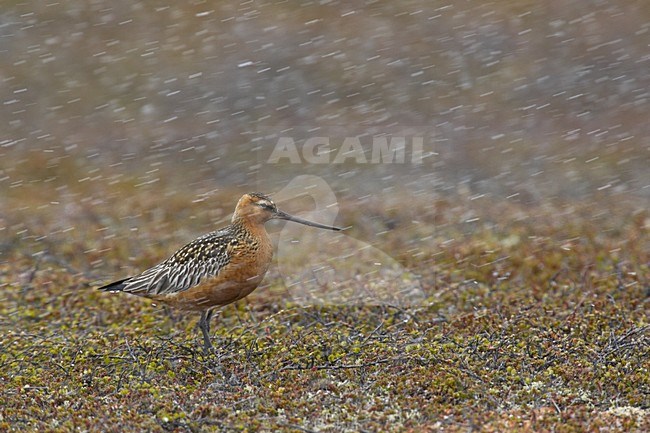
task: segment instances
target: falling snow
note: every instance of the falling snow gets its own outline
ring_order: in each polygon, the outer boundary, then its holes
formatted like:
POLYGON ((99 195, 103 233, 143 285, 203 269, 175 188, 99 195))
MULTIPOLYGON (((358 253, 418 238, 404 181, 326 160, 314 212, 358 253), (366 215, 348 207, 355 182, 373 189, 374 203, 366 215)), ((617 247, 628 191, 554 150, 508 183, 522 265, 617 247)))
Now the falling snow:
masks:
MULTIPOLYGON (((482 288, 470 271, 484 269, 497 285, 517 277, 504 267, 519 260, 514 250, 526 243, 535 254, 550 242, 567 254, 620 229, 614 203, 625 203, 624 215, 636 224, 635 236, 647 236, 650 186, 650 1, 576 0, 464 2, 424 1, 237 1, 203 2, 86 1, 44 2, 29 0, 4 4, 0 18, 0 265, 10 263, 4 254, 18 244, 29 264, 7 283, 29 286, 36 276, 54 284, 39 273, 50 265, 86 282, 145 268, 191 239, 227 223, 236 198, 244 191, 268 192, 289 211, 331 224, 345 222, 351 230, 331 236, 268 223, 277 253, 268 281, 282 281, 292 302, 299 306, 358 303, 417 307, 431 300, 431 287, 440 288, 435 275, 423 282, 410 264, 433 270, 438 254, 449 254, 455 261, 445 269, 461 287, 482 288), (528 233, 518 225, 535 226, 536 218, 559 220, 566 234, 528 233), (495 237, 484 241, 501 249, 467 250, 464 237, 486 232, 495 237), (593 237, 570 233, 575 217, 599 229, 593 237), (512 231, 500 231, 503 217, 494 202, 508 208, 512 231), (455 267, 471 270, 460 276, 455 267)), ((624 257, 627 241, 608 243, 607 255, 624 257)), ((636 285, 645 276, 637 269, 619 278, 636 285)), ((565 260, 555 275, 574 270, 565 260)))

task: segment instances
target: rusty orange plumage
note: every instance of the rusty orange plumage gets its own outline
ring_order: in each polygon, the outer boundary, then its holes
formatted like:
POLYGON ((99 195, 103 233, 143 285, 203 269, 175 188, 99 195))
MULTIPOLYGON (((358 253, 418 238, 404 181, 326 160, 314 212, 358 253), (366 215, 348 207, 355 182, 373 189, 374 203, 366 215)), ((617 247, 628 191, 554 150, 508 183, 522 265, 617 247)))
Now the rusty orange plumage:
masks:
POLYGON ((148 298, 176 308, 201 312, 199 326, 203 334, 204 348, 207 352, 212 347, 209 336, 210 320, 215 308, 235 302, 247 296, 259 285, 270 265, 273 253, 272 244, 263 224, 272 219, 282 219, 320 228, 338 231, 342 229, 303 220, 280 211, 268 196, 258 193, 247 193, 238 202, 230 224, 224 228, 202 236, 184 246, 166 260, 138 275, 113 282, 98 289, 104 291, 128 293, 148 298))

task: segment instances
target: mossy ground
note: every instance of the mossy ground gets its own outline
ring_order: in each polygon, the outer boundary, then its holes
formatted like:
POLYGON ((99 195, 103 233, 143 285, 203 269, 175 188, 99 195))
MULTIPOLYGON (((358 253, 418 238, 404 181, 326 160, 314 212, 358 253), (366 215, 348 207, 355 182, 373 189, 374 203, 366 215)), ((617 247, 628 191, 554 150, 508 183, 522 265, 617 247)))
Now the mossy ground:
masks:
MULTIPOLYGON (((90 191, 81 182, 67 192, 71 201, 58 204, 38 188, 5 197, 12 214, 3 215, 3 248, 0 266, 0 431, 328 431, 648 431, 650 427, 650 360, 648 211, 633 200, 615 196, 586 201, 528 204, 493 199, 473 200, 461 195, 419 202, 410 197, 401 210, 387 211, 379 201, 341 203, 340 223, 353 226, 349 236, 370 241, 417 275, 427 299, 408 308, 385 305, 295 304, 274 267, 261 287, 244 301, 224 308, 212 327, 217 356, 203 355, 195 328, 197 317, 167 311, 136 297, 97 292, 93 286, 153 264, 227 215, 241 190, 212 195, 211 205, 162 189, 154 194, 123 182, 90 191)), ((350 258, 341 272, 353 272, 361 264, 350 258)), ((310 255, 329 255, 326 249, 310 255)))

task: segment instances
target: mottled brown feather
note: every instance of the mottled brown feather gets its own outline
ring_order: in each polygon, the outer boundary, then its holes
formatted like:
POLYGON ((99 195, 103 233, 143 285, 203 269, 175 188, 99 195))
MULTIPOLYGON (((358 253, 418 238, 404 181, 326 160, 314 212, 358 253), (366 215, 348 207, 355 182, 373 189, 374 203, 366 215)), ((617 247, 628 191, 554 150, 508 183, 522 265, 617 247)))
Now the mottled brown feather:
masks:
POLYGON ((272 245, 266 232, 263 228, 241 226, 237 232, 238 243, 228 245, 229 263, 223 267, 217 275, 205 278, 197 285, 183 291, 177 291, 172 293, 154 294, 147 296, 153 299, 184 310, 203 310, 213 307, 226 305, 241 299, 251 293, 260 283, 269 267, 273 255, 272 245))

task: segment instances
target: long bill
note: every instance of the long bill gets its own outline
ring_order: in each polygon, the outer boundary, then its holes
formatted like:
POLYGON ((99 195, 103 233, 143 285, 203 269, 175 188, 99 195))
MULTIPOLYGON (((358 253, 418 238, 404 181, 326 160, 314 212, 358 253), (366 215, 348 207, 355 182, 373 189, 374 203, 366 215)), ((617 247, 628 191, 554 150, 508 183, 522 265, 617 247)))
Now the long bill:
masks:
POLYGON ((278 219, 282 219, 299 223, 301 224, 318 228, 331 230, 336 231, 340 231, 344 229, 332 226, 329 226, 305 220, 288 214, 279 210, 274 213, 274 218, 278 219))

